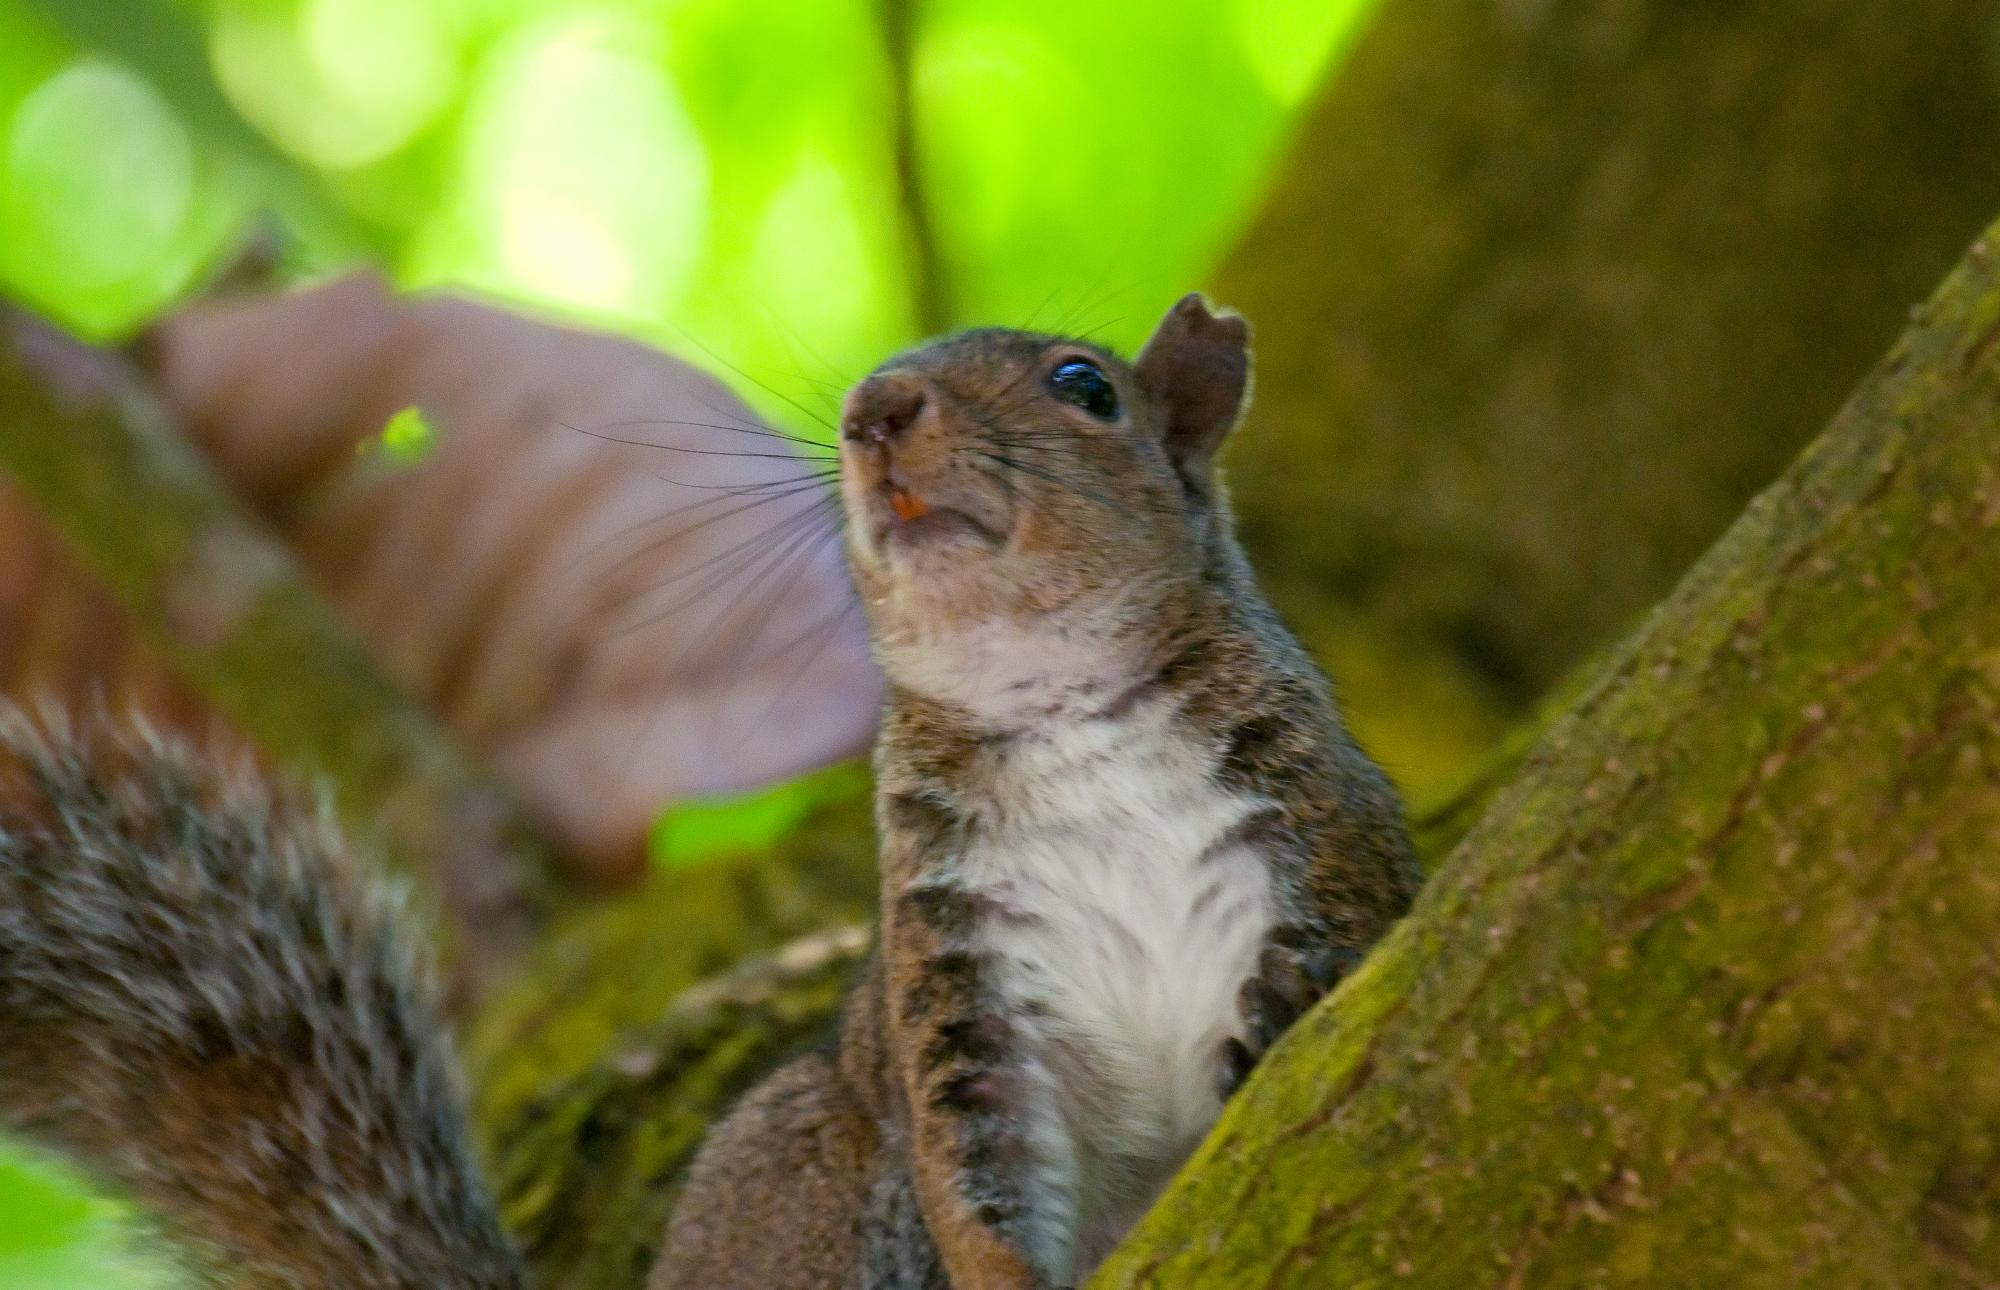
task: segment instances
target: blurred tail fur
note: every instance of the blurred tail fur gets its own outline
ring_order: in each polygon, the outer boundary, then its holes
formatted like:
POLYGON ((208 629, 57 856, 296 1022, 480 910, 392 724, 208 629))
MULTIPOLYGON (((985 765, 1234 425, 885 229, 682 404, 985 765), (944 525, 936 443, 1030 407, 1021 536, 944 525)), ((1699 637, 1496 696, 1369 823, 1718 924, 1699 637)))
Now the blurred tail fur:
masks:
POLYGON ((57 1150, 142 1201, 214 1281, 242 1287, 501 1290, 526 1283, 475 1165, 462 1098, 428 974, 403 935, 399 903, 363 876, 326 815, 150 736, 94 723, 86 731, 0 709, 0 1127, 57 1150))

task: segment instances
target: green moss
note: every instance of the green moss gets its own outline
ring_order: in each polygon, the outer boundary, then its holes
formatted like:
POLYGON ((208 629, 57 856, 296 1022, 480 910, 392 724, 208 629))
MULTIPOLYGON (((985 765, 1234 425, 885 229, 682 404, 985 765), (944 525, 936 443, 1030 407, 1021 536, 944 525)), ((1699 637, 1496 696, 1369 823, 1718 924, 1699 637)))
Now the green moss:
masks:
POLYGON ((2000 613, 1990 592, 2000 560, 2000 370, 1984 324, 2000 278, 1977 251, 1831 428, 1742 518, 1552 723, 1370 964, 1292 1031, 1229 1108, 1203 1153, 1092 1284, 1107 1286, 1302 1286, 1391 1284, 1965 1286, 1991 1283, 2000 1257, 2000 992, 2000 881, 1991 861, 2000 823, 2000 613))
POLYGON ((798 951, 754 960, 680 1001, 648 1025, 630 1027, 567 1078, 539 1079, 531 1095, 499 1111, 489 1097, 484 1123, 495 1142, 494 1161, 506 1218, 545 1284, 612 1290, 638 1284, 664 1230, 678 1181, 710 1123, 745 1091, 786 1061, 823 1042, 866 940, 859 928, 822 936, 798 951))

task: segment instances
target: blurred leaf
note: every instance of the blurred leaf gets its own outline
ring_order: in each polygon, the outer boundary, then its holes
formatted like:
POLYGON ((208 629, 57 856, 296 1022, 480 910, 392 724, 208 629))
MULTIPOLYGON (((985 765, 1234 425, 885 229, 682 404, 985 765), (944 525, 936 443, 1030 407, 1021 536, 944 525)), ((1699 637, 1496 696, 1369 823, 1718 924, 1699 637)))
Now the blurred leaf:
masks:
MULTIPOLYGON (((528 0, 3 0, 49 14, 65 33, 144 74, 191 125, 203 156, 245 158, 290 225, 303 264, 329 267, 370 249, 408 286, 465 285, 549 307, 742 370, 727 377, 766 417, 809 431, 834 391, 916 336, 891 124, 889 68, 871 0, 634 0, 577 7, 528 0)), ((1247 208, 1290 117, 1373 0, 1302 6, 1271 0, 1198 0, 1154 9, 1141 24, 1116 0, 934 0, 920 7, 914 64, 921 189, 942 249, 941 292, 964 323, 1033 321, 1134 344, 1167 301, 1194 284, 1247 208)))
POLYGON ((1084 332, 1127 348, 1139 342, 1170 300, 1202 282, 1208 267, 1249 211, 1291 116, 1338 48, 1373 8, 1374 0, 1343 0, 1319 6, 1216 0, 1153 7, 1143 23, 1119 0, 935 0, 926 6, 916 54, 916 93, 924 167, 961 323, 1003 323, 1084 332))
POLYGON ((251 158, 269 152, 269 145, 241 119, 222 94, 210 73, 202 33, 184 11, 161 0, 26 0, 80 45, 102 52, 138 70, 168 96, 195 127, 205 132, 217 143, 251 158))
POLYGON ((527 26, 494 49, 474 79, 460 143, 459 180, 451 200, 418 236, 409 261, 411 282, 457 281, 558 304, 629 327, 659 314, 662 303, 674 299, 700 258, 708 205, 707 155, 675 87, 658 66, 657 35, 642 23, 612 21, 587 13, 527 26))
POLYGON ((66 43, 43 22, 15 4, 0 4, 0 97, 0 103, 9 100, 56 70, 69 59, 71 52, 66 43))
POLYGON ((139 1247, 126 1204, 91 1194, 76 1175, 40 1155, 17 1149, 0 1139, 0 1284, 11 1290, 149 1290, 182 1283, 165 1259, 147 1257, 139 1247))
POLYGON ((868 777, 864 763, 848 762, 747 794, 709 798, 677 804, 664 811, 652 832, 651 851, 654 861, 671 869, 730 856, 763 851, 791 833, 817 807, 833 801, 853 799, 868 777))
POLYGON ((24 0, 78 43, 116 59, 148 79, 210 144, 249 167, 280 214, 308 222, 320 237, 332 236, 358 250, 383 251, 389 247, 388 230, 369 227, 327 196, 315 175, 295 163, 244 120, 217 83, 209 61, 204 33, 187 11, 167 0, 24 0))
POLYGON ((377 436, 361 444, 362 451, 376 451, 395 464, 405 466, 420 463, 435 450, 437 432, 420 408, 413 405, 404 408, 392 415, 377 436))
MULTIPOLYGON (((605 335, 557 328, 463 299, 398 299, 371 278, 352 278, 300 293, 217 300, 171 318, 152 337, 165 395, 237 493, 272 522, 395 679, 430 704, 508 781, 578 866, 608 876, 637 873, 658 811, 668 801, 739 794, 857 753, 871 736, 880 689, 844 570, 827 454, 777 438, 711 378, 653 349, 605 335)), ((103 606, 56 595, 66 566, 28 558, 20 569, 0 560, 0 619, 21 622, 25 656, 10 667, 0 639, 0 679, 13 689, 88 690, 113 669, 149 694, 163 691, 102 623, 103 606)), ((740 818, 769 820, 782 796, 740 818)))

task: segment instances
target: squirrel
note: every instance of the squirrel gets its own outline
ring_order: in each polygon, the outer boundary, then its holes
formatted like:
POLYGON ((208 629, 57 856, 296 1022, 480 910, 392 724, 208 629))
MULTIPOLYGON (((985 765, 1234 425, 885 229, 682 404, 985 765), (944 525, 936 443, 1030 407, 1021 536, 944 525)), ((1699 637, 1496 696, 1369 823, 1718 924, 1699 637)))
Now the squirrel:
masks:
POLYGON ((1395 794, 1340 722, 1327 681, 1256 588, 1213 459, 1245 409, 1251 376, 1248 324, 1190 294, 1168 312, 1133 364, 1078 340, 999 329, 974 330, 894 358, 850 392, 841 414, 841 479, 849 563, 891 691, 874 756, 881 881, 878 947, 844 1013, 838 1047, 782 1070, 719 1125, 692 1165, 650 1288, 863 1286, 873 1290, 1026 1290, 1078 1282, 1151 1203, 1263 1051, 1407 909, 1419 879, 1395 794))
MULTIPOLYGON (((1078 1283, 1150 1205, 1265 1050, 1406 911, 1420 880, 1395 793, 1342 725, 1327 681, 1259 592, 1240 545, 1213 456, 1242 416, 1250 385, 1249 326, 1192 294, 1173 306, 1131 364, 1083 340, 994 327, 958 334, 895 357, 849 392, 839 423, 847 559, 890 690, 874 756, 882 895, 875 951, 845 1004, 836 1040, 770 1076, 715 1127, 689 1167, 648 1290, 1041 1290, 1078 1283)), ((72 1153, 135 1192, 234 1285, 505 1288, 526 1282, 476 1170, 436 1010, 382 901, 353 885, 353 865, 330 827, 142 739, 71 743, 21 735, 6 737, 25 773, 0 780, 0 1124, 72 1153)))

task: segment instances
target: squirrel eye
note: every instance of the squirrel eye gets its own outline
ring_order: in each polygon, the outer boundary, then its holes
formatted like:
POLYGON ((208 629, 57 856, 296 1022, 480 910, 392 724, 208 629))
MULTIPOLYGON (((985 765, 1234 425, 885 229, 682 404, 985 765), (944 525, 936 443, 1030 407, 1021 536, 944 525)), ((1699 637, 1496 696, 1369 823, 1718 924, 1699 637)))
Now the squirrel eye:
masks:
POLYGON ((1056 397, 1083 410, 1099 420, 1108 421, 1115 419, 1120 411, 1115 389, 1106 375, 1095 363, 1074 358, 1061 364, 1050 375, 1049 384, 1056 397))

